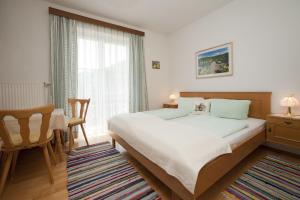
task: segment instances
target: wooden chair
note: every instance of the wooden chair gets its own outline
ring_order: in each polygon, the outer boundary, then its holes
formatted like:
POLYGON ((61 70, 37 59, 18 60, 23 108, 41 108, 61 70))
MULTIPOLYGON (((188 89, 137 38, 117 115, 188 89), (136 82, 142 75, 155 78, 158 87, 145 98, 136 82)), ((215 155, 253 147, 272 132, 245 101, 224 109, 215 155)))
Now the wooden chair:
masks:
POLYGON ((49 123, 52 111, 54 110, 54 106, 52 105, 42 107, 37 108, 22 110, 0 110, 0 136, 3 141, 3 145, 1 150, 4 154, 2 157, 3 162, 2 173, 0 177, 0 197, 4 189, 9 170, 11 167, 11 174, 13 175, 16 165, 18 154, 20 150, 27 149, 35 147, 40 147, 43 149, 43 153, 49 175, 51 184, 54 182, 49 156, 49 152, 56 165, 56 160, 51 146, 50 141, 53 137, 53 132, 49 128, 49 123), (7 116, 11 116, 17 119, 20 129, 20 131, 16 133, 10 133, 4 119, 7 116), (33 114, 41 114, 42 116, 40 131, 34 131, 30 130, 29 124, 30 118, 33 114))
POLYGON ((69 135, 69 151, 71 151, 74 143, 74 137, 72 133, 72 128, 75 126, 80 125, 81 128, 87 145, 89 145, 85 131, 83 124, 85 123, 86 116, 87 114, 88 108, 90 101, 90 99, 68 99, 68 103, 71 105, 72 111, 72 118, 68 121, 69 135), (79 116, 78 118, 77 106, 77 102, 81 103, 80 104, 80 109, 79 116))

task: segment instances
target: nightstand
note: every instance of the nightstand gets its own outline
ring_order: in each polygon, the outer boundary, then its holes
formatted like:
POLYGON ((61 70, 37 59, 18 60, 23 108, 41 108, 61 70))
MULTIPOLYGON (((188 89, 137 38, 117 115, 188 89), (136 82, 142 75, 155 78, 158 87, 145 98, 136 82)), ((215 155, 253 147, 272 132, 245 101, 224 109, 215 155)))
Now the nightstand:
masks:
POLYGON ((178 108, 178 104, 170 103, 164 103, 163 106, 163 108, 178 108))
POLYGON ((285 115, 281 114, 272 114, 267 117, 267 141, 271 143, 279 144, 284 146, 293 148, 300 149, 300 116, 297 116, 289 117, 285 115))

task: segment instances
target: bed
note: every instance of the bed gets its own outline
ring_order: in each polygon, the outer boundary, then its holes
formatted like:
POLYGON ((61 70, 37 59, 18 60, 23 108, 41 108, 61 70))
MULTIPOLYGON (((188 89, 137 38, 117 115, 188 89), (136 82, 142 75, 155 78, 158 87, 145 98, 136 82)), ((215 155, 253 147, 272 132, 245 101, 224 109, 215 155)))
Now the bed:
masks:
POLYGON ((128 140, 124 139, 125 137, 120 136, 121 134, 116 131, 109 133, 113 139, 113 143, 117 142, 127 150, 127 152, 137 160, 172 190, 172 199, 196 199, 218 180, 223 176, 244 158, 260 145, 265 142, 265 127, 263 121, 259 121, 258 119, 265 119, 270 112, 270 104, 271 92, 181 92, 180 97, 202 97, 207 99, 214 98, 234 99, 245 100, 251 100, 249 115, 253 125, 241 131, 239 137, 235 134, 231 135, 227 138, 232 150, 232 153, 228 153, 217 157, 209 162, 199 171, 193 191, 187 189, 181 181, 168 173, 164 169, 133 147, 128 140))

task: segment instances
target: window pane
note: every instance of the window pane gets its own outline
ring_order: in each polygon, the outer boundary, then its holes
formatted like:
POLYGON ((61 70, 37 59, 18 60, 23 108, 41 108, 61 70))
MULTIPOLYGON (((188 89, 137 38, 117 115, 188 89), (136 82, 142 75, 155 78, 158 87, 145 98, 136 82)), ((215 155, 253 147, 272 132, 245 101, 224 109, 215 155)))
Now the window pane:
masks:
POLYGON ((91 102, 89 107, 86 126, 88 134, 92 133, 99 134, 107 131, 107 119, 119 113, 128 113, 129 109, 129 38, 121 32, 116 31, 92 25, 88 25, 83 23, 79 23, 78 28, 78 98, 91 98, 91 102))

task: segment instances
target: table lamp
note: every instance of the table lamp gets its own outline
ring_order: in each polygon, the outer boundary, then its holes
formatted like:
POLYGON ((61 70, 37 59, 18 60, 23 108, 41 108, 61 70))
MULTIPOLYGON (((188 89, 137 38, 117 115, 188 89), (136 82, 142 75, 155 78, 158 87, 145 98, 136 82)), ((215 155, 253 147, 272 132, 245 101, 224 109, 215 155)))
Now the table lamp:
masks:
POLYGON ((170 99, 172 104, 175 104, 176 103, 176 99, 177 99, 176 95, 172 94, 169 96, 169 100, 170 99))
POLYGON ((282 105, 280 106, 288 107, 288 111, 287 115, 290 116, 292 116, 292 107, 295 107, 299 105, 299 101, 292 95, 288 97, 285 97, 281 100, 280 104, 282 105))

